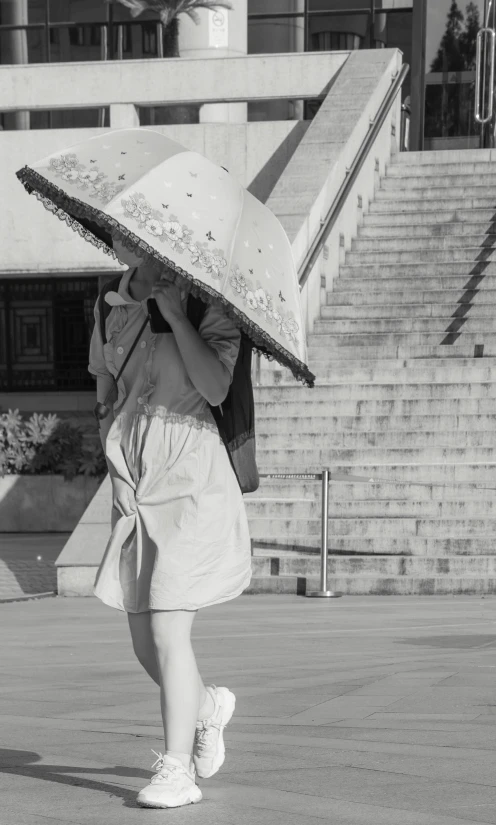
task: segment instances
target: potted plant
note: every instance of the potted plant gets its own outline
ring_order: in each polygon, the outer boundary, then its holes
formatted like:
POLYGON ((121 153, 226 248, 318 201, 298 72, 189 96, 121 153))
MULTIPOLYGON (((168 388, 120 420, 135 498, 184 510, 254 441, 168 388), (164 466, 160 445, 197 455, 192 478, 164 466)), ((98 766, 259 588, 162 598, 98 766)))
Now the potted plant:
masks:
POLYGON ((55 415, 34 414, 24 420, 17 409, 0 414, 0 528, 2 532, 28 531, 43 532, 72 530, 88 504, 107 471, 106 461, 98 437, 90 437, 82 428, 60 419, 55 415))

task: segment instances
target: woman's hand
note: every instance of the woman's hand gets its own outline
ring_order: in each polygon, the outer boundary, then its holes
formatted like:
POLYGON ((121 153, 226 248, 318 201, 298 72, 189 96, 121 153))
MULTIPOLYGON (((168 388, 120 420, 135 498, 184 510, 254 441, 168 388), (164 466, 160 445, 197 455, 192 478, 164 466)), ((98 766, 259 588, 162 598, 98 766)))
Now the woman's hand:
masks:
POLYGON ((177 321, 183 319, 185 315, 182 305, 181 298, 181 292, 178 286, 170 281, 166 280, 161 280, 156 283, 153 289, 150 297, 154 298, 163 317, 172 326, 177 321))

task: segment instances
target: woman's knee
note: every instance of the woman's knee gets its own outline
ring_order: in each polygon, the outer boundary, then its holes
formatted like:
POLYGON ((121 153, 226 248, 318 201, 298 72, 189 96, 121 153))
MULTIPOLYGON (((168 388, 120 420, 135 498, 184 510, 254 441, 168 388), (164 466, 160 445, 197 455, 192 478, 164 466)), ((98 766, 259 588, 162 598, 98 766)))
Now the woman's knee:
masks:
POLYGON ((151 633, 156 652, 165 652, 179 646, 184 649, 185 644, 190 644, 191 628, 197 611, 178 610, 164 611, 150 611, 150 621, 151 633))

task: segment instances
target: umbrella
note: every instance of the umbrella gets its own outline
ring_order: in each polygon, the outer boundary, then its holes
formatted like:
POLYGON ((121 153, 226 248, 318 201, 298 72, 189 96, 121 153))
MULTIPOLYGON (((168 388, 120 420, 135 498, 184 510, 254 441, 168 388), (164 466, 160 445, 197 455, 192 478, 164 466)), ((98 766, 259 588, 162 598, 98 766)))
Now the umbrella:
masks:
POLYGON ((315 378, 306 364, 306 344, 298 280, 290 243, 278 218, 223 168, 156 131, 137 128, 107 132, 49 156, 18 171, 17 176, 28 191, 35 194, 47 208, 87 240, 113 256, 112 239, 117 239, 146 260, 158 261, 173 269, 182 286, 208 303, 221 303, 232 320, 250 339, 255 349, 290 369, 295 377, 311 387, 315 378))

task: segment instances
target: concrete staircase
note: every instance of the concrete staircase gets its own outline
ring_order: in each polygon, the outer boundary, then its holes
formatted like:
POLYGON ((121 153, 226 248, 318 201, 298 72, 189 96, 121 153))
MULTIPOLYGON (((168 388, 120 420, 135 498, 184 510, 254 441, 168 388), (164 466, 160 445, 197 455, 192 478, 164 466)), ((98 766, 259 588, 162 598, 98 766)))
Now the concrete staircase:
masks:
MULTIPOLYGON (((262 386, 257 389, 258 456, 261 472, 312 472, 327 466, 334 472, 364 475, 376 482, 330 482, 329 586, 347 593, 473 593, 496 592, 496 254, 496 153, 483 150, 401 154, 390 165, 373 202, 308 343, 310 366, 319 378, 313 391, 296 386, 287 373, 262 370, 262 386)), ((319 483, 264 480, 258 492, 247 497, 254 548, 254 573, 261 585, 291 592, 318 585, 320 530, 319 483)))

